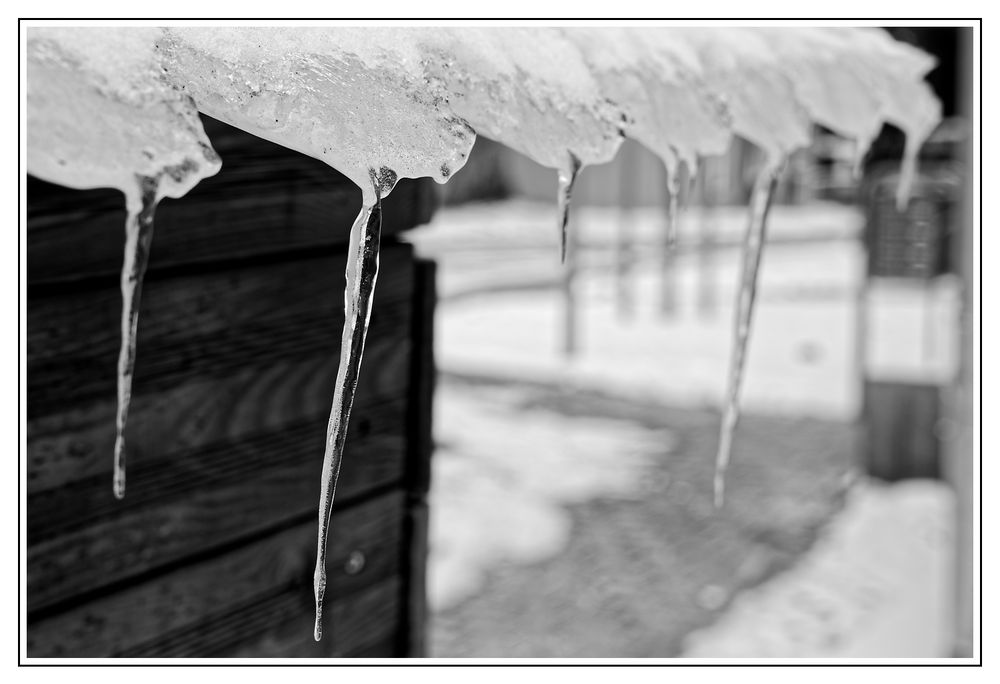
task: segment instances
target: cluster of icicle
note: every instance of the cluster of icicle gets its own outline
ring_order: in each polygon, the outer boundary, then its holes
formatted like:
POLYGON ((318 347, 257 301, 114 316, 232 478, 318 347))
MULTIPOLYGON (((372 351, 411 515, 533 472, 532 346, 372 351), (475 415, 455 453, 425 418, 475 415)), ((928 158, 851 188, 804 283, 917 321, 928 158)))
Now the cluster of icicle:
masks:
POLYGON ((715 490, 718 503, 738 411, 738 398, 770 197, 787 155, 809 143, 814 123, 856 141, 859 162, 885 121, 898 126, 907 136, 899 200, 905 201, 918 150, 940 119, 940 106, 923 80, 934 59, 876 29, 832 28, 204 28, 43 28, 28 29, 28 171, 42 179, 76 188, 113 187, 124 191, 127 210, 114 486, 118 498, 125 489, 125 424, 131 390, 139 294, 150 245, 155 205, 163 196, 178 197, 221 167, 199 122, 198 110, 258 136, 322 160, 354 181, 363 191, 363 207, 351 230, 341 358, 323 462, 315 579, 315 639, 320 639, 328 525, 365 338, 377 272, 382 200, 401 177, 431 177, 442 183, 463 166, 478 133, 500 142, 559 173, 559 227, 565 239, 571 190, 582 167, 611 161, 624 137, 635 139, 664 160, 675 215, 679 165, 694 171, 700 157, 724 153, 735 134, 763 149, 766 160, 752 195, 728 392, 720 439, 715 490))

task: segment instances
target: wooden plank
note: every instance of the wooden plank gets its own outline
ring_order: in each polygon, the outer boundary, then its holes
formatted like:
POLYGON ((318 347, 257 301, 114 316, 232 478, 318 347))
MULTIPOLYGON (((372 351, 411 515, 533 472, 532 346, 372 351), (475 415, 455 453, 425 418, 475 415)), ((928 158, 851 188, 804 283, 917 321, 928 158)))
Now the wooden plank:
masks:
MULTIPOLYGON (((344 256, 322 256, 289 262, 159 279, 151 278, 144 289, 133 391, 137 394, 174 387, 198 378, 225 376, 240 368, 272 364, 276 360, 319 351, 336 355, 343 321, 344 256)), ((28 420, 90 401, 115 396, 115 375, 119 345, 120 296, 116 286, 90 291, 62 291, 32 298, 29 287, 27 348, 28 420)), ((409 301, 413 278, 410 246, 389 244, 382 255, 384 263, 371 319, 371 339, 376 340, 409 330, 409 301)))
MULTIPOLYGON (((216 442, 206 442, 195 447, 178 449, 168 442, 159 451, 149 444, 150 458, 136 460, 131 464, 128 494, 123 501, 111 496, 109 483, 110 464, 102 457, 102 467, 96 475, 73 481, 66 486, 29 493, 28 544, 32 545, 93 523, 118 517, 135 508, 145 508, 158 501, 182 498, 194 490, 248 482, 260 476, 260 472, 294 463, 304 467, 317 466, 316 453, 323 453, 327 416, 318 413, 311 418, 294 421, 275 428, 247 431, 235 438, 226 436, 216 442)), ((405 400, 400 398, 368 407, 352 417, 352 427, 357 427, 355 420, 371 420, 378 429, 352 432, 347 453, 354 459, 353 466, 342 474, 342 491, 355 494, 403 479, 405 440, 401 418, 405 411, 405 400)))
POLYGON ((313 610, 286 611, 293 615, 282 622, 271 621, 267 629, 229 649, 212 655, 216 657, 247 658, 273 658, 400 657, 396 644, 400 626, 397 619, 401 594, 400 577, 394 577, 386 581, 342 598, 327 608, 331 612, 330 629, 319 643, 312 636, 313 610))
MULTIPOLYGON (((312 602, 311 580, 315 555, 315 520, 266 537, 232 551, 187 566, 41 620, 27 622, 27 649, 29 657, 106 657, 138 651, 155 656, 166 634, 171 637, 162 647, 172 655, 191 654, 196 647, 211 652, 232 643, 231 632, 246 622, 261 625, 276 624, 295 604, 282 594, 298 597, 298 610, 308 612, 312 602), (265 620, 252 619, 255 609, 267 615, 265 620)), ((328 566, 329 580, 327 595, 333 606, 349 595, 398 575, 400 570, 401 530, 404 495, 399 490, 334 514, 328 566), (361 570, 348 562, 352 553, 362 553, 365 561, 361 570)), ((369 608, 330 610, 330 631, 348 641, 364 619, 384 625, 386 614, 369 608), (350 621, 337 619, 350 614, 350 621)), ((352 645, 341 642, 340 648, 349 651, 352 645)), ((303 628, 311 631, 309 621, 303 620, 303 628)))
MULTIPOLYGON (((223 169, 178 200, 165 199, 157 209, 150 270, 183 263, 206 262, 346 244, 349 230, 360 207, 361 193, 350 181, 323 163, 203 116, 208 134, 223 160, 223 169)), ((116 275, 121 267, 125 216, 121 192, 113 190, 71 190, 28 177, 28 283, 37 283, 76 279, 96 275, 116 275)), ((432 179, 402 180, 383 204, 383 234, 387 236, 429 221, 440 197, 432 179)))
POLYGON ((363 659, 376 659, 397 658, 402 657, 395 651, 396 645, 394 634, 393 636, 354 652, 348 655, 348 657, 363 659))
MULTIPOLYGON (((291 359, 276 359, 271 365, 246 368, 225 377, 199 380, 158 392, 140 393, 133 400, 127 432, 129 449, 129 487, 126 505, 136 491, 148 496, 157 494, 144 486, 144 479, 158 478, 164 468, 200 468, 200 477, 211 478, 210 458, 216 450, 245 441, 256 441, 289 430, 301 436, 294 439, 322 439, 333 395, 338 359, 330 354, 315 354, 291 359)), ((69 485, 79 494, 82 480, 100 479, 101 498, 111 499, 109 486, 113 451, 115 400, 114 396, 28 421, 27 464, 30 533, 34 515, 45 512, 32 503, 34 495, 69 485)), ((351 445, 365 439, 370 433, 399 435, 408 410, 402 405, 410 351, 408 342, 396 332, 392 336, 369 340, 349 429, 351 445)))
MULTIPOLYGON (((244 443, 217 450, 202 463, 190 461, 168 471, 172 477, 140 480, 125 502, 116 502, 109 493, 106 478, 88 483, 78 500, 71 490, 60 490, 46 501, 29 500, 29 506, 36 505, 29 532, 27 559, 28 611, 33 612, 128 579, 270 530, 289 522, 314 517, 317 509, 325 423, 319 420, 308 433, 308 439, 296 440, 284 433, 273 434, 264 446, 255 449, 244 443), (213 470, 222 470, 222 476, 202 478, 213 470)), ((351 443, 345 451, 343 486, 339 487, 337 507, 374 489, 400 483, 403 470, 404 439, 400 427, 392 434, 375 433, 351 443)))
MULTIPOLYGON (((316 483, 337 362, 336 357, 319 352, 310 358, 283 360, 269 368, 245 370, 229 378, 192 383, 151 395, 138 393, 130 426, 130 497, 119 503, 109 495, 107 481, 113 434, 113 401, 102 401, 100 410, 75 410, 57 420, 47 417, 29 423, 29 610, 36 611, 204 551, 252 531, 258 531, 314 511, 318 495, 316 483), (232 510, 244 519, 240 526, 218 525, 214 518, 218 509, 232 510), (244 498, 245 487, 254 488, 253 500, 244 498)), ((374 488, 392 485, 403 477, 406 410, 404 398, 410 347, 407 302, 393 319, 403 325, 374 329, 359 383, 358 407, 353 414, 340 495, 341 501, 374 488)))

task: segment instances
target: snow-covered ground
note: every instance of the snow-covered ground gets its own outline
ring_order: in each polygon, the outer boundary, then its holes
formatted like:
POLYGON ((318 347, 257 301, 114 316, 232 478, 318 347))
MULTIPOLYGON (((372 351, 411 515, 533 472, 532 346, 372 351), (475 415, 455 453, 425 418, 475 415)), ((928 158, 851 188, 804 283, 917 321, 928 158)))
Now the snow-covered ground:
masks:
POLYGON ((867 481, 854 487, 843 511, 794 568, 739 596, 714 625, 689 635, 684 656, 695 658, 949 658, 954 646, 953 614, 954 502, 950 489, 938 482, 913 480, 889 486, 867 481))
MULTIPOLYGON (((658 276, 648 268, 635 277, 637 311, 632 319, 622 323, 616 313, 613 278, 603 274, 585 278, 579 287, 578 332, 579 355, 567 361, 561 351, 563 301, 558 291, 509 293, 494 297, 464 298, 442 308, 437 331, 439 364, 444 371, 541 380, 646 397, 675 406, 718 407, 723 396, 732 341, 732 297, 721 297, 713 315, 703 316, 695 309, 695 275, 690 268, 678 274, 678 311, 664 319, 657 309, 658 276)), ((749 411, 792 413, 844 419, 853 418, 859 406, 860 386, 854 368, 855 309, 845 289, 842 297, 816 301, 769 298, 780 277, 768 275, 767 268, 785 255, 769 255, 753 332, 744 386, 743 404, 749 411)), ((849 244, 829 247, 829 263, 843 270, 853 269, 857 258, 849 244)), ((735 272, 721 264, 718 281, 720 294, 735 289, 735 272)), ((830 288, 838 284, 828 276, 830 288)))
POLYGON ((668 448, 672 438, 668 432, 646 430, 630 422, 565 416, 551 411, 515 411, 502 390, 491 392, 488 398, 469 402, 469 394, 458 394, 446 389, 438 392, 435 404, 435 438, 437 445, 433 460, 433 486, 431 494, 430 565, 428 588, 430 605, 435 611, 451 608, 480 589, 486 572, 498 562, 521 564, 536 563, 555 556, 568 544, 572 522, 567 505, 595 498, 631 498, 642 492, 643 477, 651 456, 668 448))
MULTIPOLYGON (((419 250, 439 260, 439 303, 435 337, 438 368, 447 373, 553 384, 682 407, 719 407, 727 372, 739 252, 733 248, 713 251, 710 271, 692 246, 702 218, 693 210, 685 216, 671 274, 677 306, 667 317, 660 312, 659 232, 663 214, 651 209, 632 213, 639 257, 631 281, 636 305, 632 316, 623 319, 617 308, 611 249, 617 218, 615 210, 579 207, 574 215, 585 246, 578 285, 579 353, 569 360, 560 351, 563 298, 554 284, 559 273, 553 208, 521 201, 442 211, 433 224, 412 234, 419 250), (707 281, 716 297, 708 316, 696 303, 707 281)), ((859 484, 819 544, 794 569, 737 598, 713 627, 691 636, 686 656, 943 657, 949 655, 953 505, 951 491, 939 483, 922 482, 891 486, 859 484)), ((573 532, 566 505, 599 498, 641 496, 645 458, 651 444, 670 440, 626 422, 574 418, 553 413, 513 414, 502 395, 479 405, 444 390, 437 397, 429 586, 432 605, 442 611, 480 590, 486 571, 498 562, 533 564, 559 553, 573 532)), ((863 253, 855 238, 861 219, 855 210, 835 205, 774 209, 771 234, 776 240, 766 251, 743 391, 743 407, 751 412, 852 420, 859 412, 858 293, 864 268, 863 253)), ((953 371, 954 295, 946 282, 943 291, 889 290, 869 327, 870 373, 886 377, 937 380, 953 371)), ((711 215, 718 242, 736 244, 743 225, 743 211, 725 209, 711 215)))
MULTIPOLYGON (((439 288, 445 300, 438 311, 438 364, 444 371, 533 379, 638 394, 679 406, 718 406, 724 390, 731 347, 733 312, 740 256, 737 246, 745 217, 738 207, 718 209, 707 219, 693 209, 682 216, 679 250, 668 277, 675 291, 676 311, 665 317, 660 310, 661 275, 658 231, 662 231, 663 213, 654 208, 630 213, 637 240, 638 261, 629 282, 636 303, 633 317, 622 318, 616 302, 617 282, 611 270, 613 237, 619 218, 615 209, 582 207, 574 214, 586 248, 581 259, 584 270, 577 283, 578 355, 568 361, 561 352, 564 300, 553 282, 560 272, 552 208, 531 202, 492 203, 443 212, 430 226, 412 234, 420 250, 434 255, 441 264, 439 288), (734 246, 711 253, 709 267, 691 246, 704 221, 710 221, 719 242, 734 246), (715 302, 706 316, 698 301, 706 287, 715 302), (515 292, 508 288, 526 283, 549 288, 515 292)), ((743 392, 743 405, 750 411, 848 419, 858 416, 860 397, 858 306, 865 253, 856 239, 861 219, 856 210, 833 203, 802 207, 774 207, 769 233, 773 242, 765 252, 743 392)), ((869 294, 867 343, 869 376, 883 379, 945 382, 955 367, 956 283, 944 280, 928 289, 885 282, 869 294)))

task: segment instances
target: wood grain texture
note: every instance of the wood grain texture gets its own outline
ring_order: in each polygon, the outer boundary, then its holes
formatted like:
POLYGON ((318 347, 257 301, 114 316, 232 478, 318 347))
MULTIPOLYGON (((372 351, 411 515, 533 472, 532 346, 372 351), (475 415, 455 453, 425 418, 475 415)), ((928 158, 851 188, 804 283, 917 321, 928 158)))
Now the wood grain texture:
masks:
POLYGON ((142 303, 128 437, 128 496, 114 501, 110 487, 121 301, 119 282, 124 214, 117 191, 70 191, 29 178, 27 352, 27 564, 28 656, 261 657, 400 656, 412 651, 409 630, 419 630, 422 616, 422 569, 408 567, 426 553, 426 510, 411 514, 409 506, 423 501, 429 474, 432 367, 433 268, 415 264, 412 248, 392 235, 429 219, 438 199, 431 182, 401 182, 383 207, 383 249, 374 307, 332 524, 326 636, 319 645, 311 640, 312 580, 320 467, 343 323, 344 245, 361 198, 356 188, 321 163, 213 121, 205 123, 226 167, 181 200, 161 203, 142 303), (363 568, 347 564, 352 551, 363 554, 363 568))
MULTIPOLYGON (((207 377, 221 377, 249 367, 265 366, 277 359, 319 352, 336 356, 343 322, 344 256, 323 255, 263 266, 227 269, 202 274, 146 279, 139 323, 133 394, 162 390, 207 377)), ((114 397, 121 305, 117 286, 90 290, 57 291, 34 297, 29 287, 27 322, 28 419, 103 398, 114 397)), ((389 243, 385 248, 370 332, 373 339, 395 335, 400 340, 409 335, 409 301, 413 278, 410 246, 389 243)))
MULTIPOLYGON (((332 397, 338 360, 327 353, 289 359, 274 359, 270 365, 245 368, 225 377, 194 380, 160 392, 142 393, 133 399, 127 433, 130 454, 129 493, 120 505, 130 505, 135 492, 157 495, 144 484, 173 476, 162 469, 185 471, 193 468, 188 484, 195 487, 195 478, 212 478, 218 451, 231 445, 237 449, 263 448, 272 435, 285 433, 297 440, 323 438, 332 397)), ((46 508, 31 503, 36 495, 70 485, 74 497, 80 494, 81 481, 98 479, 108 497, 114 429, 115 396, 28 421, 27 469, 29 504, 29 535, 34 528, 33 515, 47 516, 46 508)), ((349 449, 362 444, 369 434, 400 435, 407 411, 404 404, 410 343, 395 336, 371 340, 362 368, 359 391, 349 427, 349 449)))
MULTIPOLYGON (((223 651, 300 614, 305 631, 309 631, 312 600, 311 578, 315 552, 316 523, 312 521, 135 585, 43 620, 28 623, 28 657, 110 657, 123 654, 190 656, 223 651)), ((377 596, 360 597, 364 607, 345 605, 328 613, 329 628, 340 651, 349 653, 354 633, 376 633, 396 621, 389 619, 399 601, 394 591, 383 594, 371 588, 395 577, 400 571, 402 522, 404 495, 399 490, 334 514, 330 550, 328 596, 335 607, 357 592, 371 589, 377 596), (349 571, 348 559, 353 551, 362 553, 366 561, 360 573, 349 571), (362 630, 361 623, 370 620, 377 625, 362 630)))
MULTIPOLYGON (((319 642, 314 641, 311 628, 313 616, 311 610, 303 611, 301 605, 285 610, 279 619, 271 620, 265 631, 244 640, 234 648, 224 650, 214 655, 218 657, 245 658, 322 658, 353 657, 374 658, 401 657, 396 645, 400 628, 398 616, 401 593, 399 577, 393 578, 346 596, 329 606, 331 631, 324 630, 324 638, 319 642)), ((286 593, 286 600, 292 598, 286 593)))
MULTIPOLYGON (((246 274, 217 273, 162 280, 164 297, 154 297, 140 346, 135 399, 128 433, 131 454, 129 495, 123 503, 112 499, 107 482, 114 428, 114 391, 105 378, 91 377, 88 384, 105 389, 103 400, 89 400, 87 374, 61 371, 61 365, 97 350, 113 361, 115 340, 85 327, 93 320, 84 304, 94 293, 44 297, 53 306, 34 309, 36 342, 29 355, 29 396, 46 397, 40 387, 58 388, 57 376, 74 387, 36 411, 29 425, 28 609, 35 613, 239 540, 315 513, 326 424, 338 361, 329 341, 339 339, 340 313, 329 296, 298 285, 303 279, 340 280, 344 261, 325 257, 278 264, 246 274), (196 334, 216 325, 223 314, 229 318, 230 334, 196 334), (220 359, 222 367, 205 372, 206 359, 220 359), (69 331, 91 338, 91 346, 83 346, 69 331), (70 315, 80 316, 80 327, 64 323, 70 315), (239 346, 240 330, 248 341, 239 346)), ((409 246, 390 245, 385 260, 389 275, 380 282, 381 307, 373 317, 339 495, 341 503, 399 482, 404 477, 411 353, 410 301, 413 274, 409 246)))
MULTIPOLYGON (((178 264, 208 262, 346 244, 351 225, 360 208, 361 190, 326 164, 203 116, 206 131, 223 160, 223 169, 215 176, 204 180, 182 199, 165 199, 157 209, 150 270, 178 264)), ((28 283, 70 280, 98 275, 116 276, 121 267, 125 217, 123 195, 115 190, 73 190, 28 177, 28 283)), ((383 203, 383 235, 388 236, 428 221, 439 202, 439 193, 431 179, 403 180, 383 203)))
MULTIPOLYGON (((81 421, 80 410, 57 421, 50 416, 29 422, 28 598, 32 613, 310 514, 318 501, 318 476, 338 359, 327 350, 339 326, 322 321, 324 312, 337 323, 328 297, 318 297, 294 284, 283 287, 283 273, 329 276, 328 259, 300 260, 234 278, 217 274, 168 281, 166 310, 150 317, 145 372, 137 372, 135 410, 129 429, 131 458, 129 496, 119 503, 108 494, 108 456, 113 437, 113 393, 81 421), (236 331, 255 325, 251 339, 264 339, 235 348, 232 341, 240 336, 194 335, 195 343, 180 322, 191 309, 184 293, 210 293, 207 311, 195 312, 195 331, 213 325, 224 310, 236 331), (190 367, 203 365, 205 357, 225 359, 232 375, 217 378, 190 367), (298 307, 311 311, 304 326, 298 307), (291 349, 280 345, 281 340, 294 340, 291 349), (221 283, 250 283, 226 289, 221 283), (157 367, 162 376, 150 375, 149 366, 157 367)), ((380 316, 373 316, 372 335, 358 387, 358 410, 353 413, 340 500, 397 483, 404 477, 411 341, 412 264, 407 246, 390 248, 380 316)), ((35 368, 51 368, 37 358, 52 358, 52 348, 69 348, 68 355, 85 353, 75 340, 49 335, 48 346, 34 354, 35 368)), ((36 312, 40 330, 50 329, 59 317, 36 312)), ((45 382, 46 374, 29 374, 29 387, 45 382)))
MULTIPOLYGON (((170 464, 171 480, 140 481, 123 506, 109 496, 106 478, 85 485, 82 497, 67 491, 38 504, 56 512, 31 523, 49 534, 33 540, 29 531, 28 561, 28 613, 116 584, 225 545, 236 543, 290 522, 314 517, 319 498, 319 476, 322 463, 324 422, 310 425, 309 440, 278 432, 254 452, 245 442, 216 450, 216 458, 170 464), (222 477, 200 478, 202 473, 212 468, 223 470, 222 477)), ((339 487, 336 509, 377 488, 400 484, 403 468, 403 435, 398 431, 394 434, 373 434, 353 444, 345 454, 343 487, 339 487)))

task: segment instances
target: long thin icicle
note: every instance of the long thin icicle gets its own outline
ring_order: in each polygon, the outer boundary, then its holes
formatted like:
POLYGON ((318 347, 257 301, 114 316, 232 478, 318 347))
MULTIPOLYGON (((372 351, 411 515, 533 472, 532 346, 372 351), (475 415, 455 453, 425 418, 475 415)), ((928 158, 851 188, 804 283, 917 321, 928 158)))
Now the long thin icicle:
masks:
POLYGON ((667 188, 668 192, 667 213, 667 224, 665 229, 664 240, 661 250, 661 266, 660 309, 662 315, 669 316, 676 308, 676 296, 674 279, 672 275, 678 238, 680 181, 679 176, 679 168, 675 165, 667 168, 667 188))
POLYGON ((730 458, 733 434, 740 416, 739 399, 756 293, 758 275, 766 232, 766 222, 774 190, 783 165, 782 163, 770 164, 759 174, 754 186, 750 203, 750 215, 745 240, 740 285, 736 307, 727 398, 721 425, 714 480, 714 499, 716 507, 722 507, 724 499, 724 480, 730 458))
POLYGON ((126 482, 126 448, 124 435, 129 409, 136 352, 136 336, 142 284, 148 261, 153 232, 153 218, 157 201, 157 182, 150 178, 142 178, 139 183, 140 193, 137 201, 131 197, 127 198, 126 239, 120 285, 122 294, 121 340, 118 364, 117 389, 116 437, 114 448, 114 463, 113 486, 114 496, 119 500, 124 498, 126 482))
POLYGON ((314 639, 318 642, 322 637, 322 612, 326 583, 326 556, 330 517, 345 444, 350 414, 356 390, 372 305, 373 293, 378 272, 381 223, 381 200, 383 185, 373 169, 371 174, 375 195, 375 204, 363 206, 351 229, 344 300, 345 316, 341 345, 341 354, 331 412, 327 430, 326 444, 322 469, 316 566, 314 575, 315 611, 314 639))
POLYGON ((566 263, 567 251, 569 213, 573 187, 582 165, 581 160, 572 153, 569 153, 570 164, 567 170, 560 169, 558 173, 558 191, 557 195, 558 213, 560 224, 561 248, 561 262, 566 263))
POLYGON ((563 261, 562 286, 564 305, 563 349, 565 356, 570 357, 576 352, 576 317, 577 311, 574 292, 577 264, 576 244, 568 233, 569 212, 573 188, 581 167, 581 161, 571 153, 570 158, 570 168, 565 172, 560 169, 558 179, 558 209, 562 234, 562 257, 563 261))
POLYGON ((671 250, 676 248, 678 230, 680 183, 678 170, 676 168, 668 173, 667 183, 668 197, 667 215, 666 240, 666 247, 671 250))

